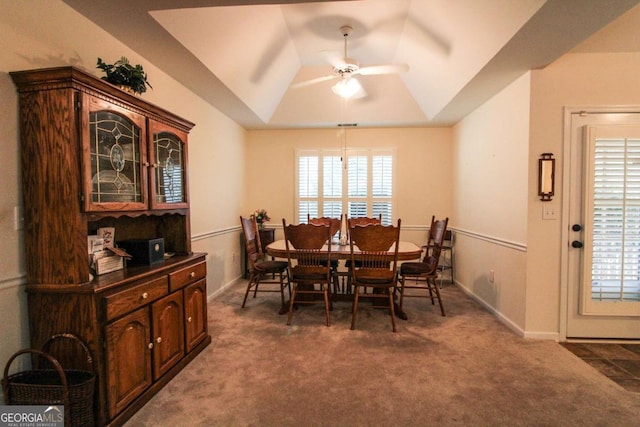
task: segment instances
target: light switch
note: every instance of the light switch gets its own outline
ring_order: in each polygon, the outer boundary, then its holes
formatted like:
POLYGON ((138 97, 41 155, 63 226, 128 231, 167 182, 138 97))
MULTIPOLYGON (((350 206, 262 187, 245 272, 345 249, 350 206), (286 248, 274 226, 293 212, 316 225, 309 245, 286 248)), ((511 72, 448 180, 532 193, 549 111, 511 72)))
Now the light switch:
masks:
POLYGON ((545 204, 544 206, 543 204, 543 209, 542 216, 543 220, 556 220, 557 218, 557 214, 556 207, 552 205, 545 204))

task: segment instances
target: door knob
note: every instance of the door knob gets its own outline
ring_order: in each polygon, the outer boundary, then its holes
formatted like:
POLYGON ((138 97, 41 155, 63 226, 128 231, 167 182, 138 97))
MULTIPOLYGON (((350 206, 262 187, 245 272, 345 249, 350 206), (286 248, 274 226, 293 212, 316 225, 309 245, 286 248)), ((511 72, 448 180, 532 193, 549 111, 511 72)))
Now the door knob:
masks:
POLYGON ((579 224, 575 224, 572 226, 572 230, 575 232, 578 232, 582 230, 582 226, 579 224))
POLYGON ((570 245, 574 248, 581 248, 583 247, 583 243, 579 241, 575 240, 570 245))

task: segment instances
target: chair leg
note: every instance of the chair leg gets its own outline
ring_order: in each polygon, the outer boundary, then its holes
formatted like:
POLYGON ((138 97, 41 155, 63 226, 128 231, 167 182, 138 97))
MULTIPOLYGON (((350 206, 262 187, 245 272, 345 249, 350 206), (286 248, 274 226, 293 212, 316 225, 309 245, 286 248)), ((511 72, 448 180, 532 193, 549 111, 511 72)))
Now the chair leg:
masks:
POLYGON ((339 277, 338 272, 337 270, 333 271, 332 271, 333 291, 334 294, 336 294, 340 293, 341 289, 340 288, 340 281, 339 277))
POLYGON ((281 306, 279 314, 284 314, 288 312, 288 308, 285 299, 285 288, 287 288, 289 292, 289 297, 291 300, 291 286, 288 279, 288 275, 282 272, 279 273, 280 279, 280 284, 281 302, 281 306))
POLYGON ((251 288, 252 284, 254 281, 256 277, 255 273, 251 271, 247 287, 243 301, 242 306, 240 307, 244 308, 246 303, 247 298, 251 288))
POLYGON ((357 312, 358 300, 359 290, 357 285, 353 286, 354 298, 352 306, 352 315, 351 328, 349 329, 353 330, 355 329, 356 317, 357 312))
POLYGON ((451 280, 451 284, 455 284, 454 277, 454 258, 453 251, 451 251, 450 254, 450 264, 451 270, 450 268, 451 280))
POLYGON ((330 325, 330 318, 329 314, 330 300, 329 295, 331 283, 328 284, 323 284, 323 290, 325 306, 326 326, 329 327, 330 325))
POLYGON ((292 294, 290 299, 289 310, 288 314, 287 325, 291 325, 293 311, 294 309, 294 305, 297 288, 297 283, 294 283, 293 286, 292 294))
POLYGON ((432 304, 433 305, 435 305, 434 296, 434 289, 437 290, 437 284, 435 284, 435 278, 433 281, 433 285, 429 278, 425 278, 427 287, 432 304))
POLYGON ((253 298, 256 298, 257 295, 260 278, 259 274, 258 276, 257 274, 256 279, 254 286, 254 291, 253 298))
MULTIPOLYGON (((441 299, 440 292, 435 279, 433 278, 429 278, 431 279, 427 279, 432 285, 434 289, 436 296, 437 300, 438 300, 441 311, 442 317, 446 316, 444 311, 443 304, 441 299)), ((428 287, 431 288, 431 285, 428 287)))
POLYGON ((284 307, 285 306, 285 302, 284 291, 285 286, 282 272, 279 273, 280 285, 281 302, 281 306, 284 307))
POLYGON ((395 314, 394 303, 393 292, 393 288, 390 287, 388 290, 390 311, 392 324, 392 332, 396 332, 395 314))
POLYGON ((400 290, 399 307, 402 311, 403 306, 404 292, 404 284, 405 286, 404 280, 405 280, 404 276, 400 276, 399 278, 400 284, 400 290))

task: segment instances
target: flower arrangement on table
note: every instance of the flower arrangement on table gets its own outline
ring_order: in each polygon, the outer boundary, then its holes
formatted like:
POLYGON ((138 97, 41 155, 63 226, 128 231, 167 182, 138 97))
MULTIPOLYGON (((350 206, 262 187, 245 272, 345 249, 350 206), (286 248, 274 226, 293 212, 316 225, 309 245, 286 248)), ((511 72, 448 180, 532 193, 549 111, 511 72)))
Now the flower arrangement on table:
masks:
POLYGON ((270 221, 270 217, 268 215, 267 211, 264 209, 260 209, 255 211, 254 216, 258 225, 259 229, 264 227, 263 223, 266 222, 270 221))

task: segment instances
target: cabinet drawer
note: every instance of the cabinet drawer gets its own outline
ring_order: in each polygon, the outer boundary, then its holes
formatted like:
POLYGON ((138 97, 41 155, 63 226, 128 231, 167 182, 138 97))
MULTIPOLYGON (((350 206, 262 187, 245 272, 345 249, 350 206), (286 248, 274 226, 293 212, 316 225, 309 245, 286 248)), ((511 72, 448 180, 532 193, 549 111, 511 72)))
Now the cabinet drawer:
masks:
POLYGON ((109 320, 132 311, 160 298, 168 293, 168 280, 166 276, 158 278, 113 294, 109 295, 104 298, 105 302, 107 320, 109 320))
POLYGON ((190 283, 206 277, 206 262, 201 262, 176 271, 169 274, 170 280, 170 291, 172 292, 185 286, 190 283))

